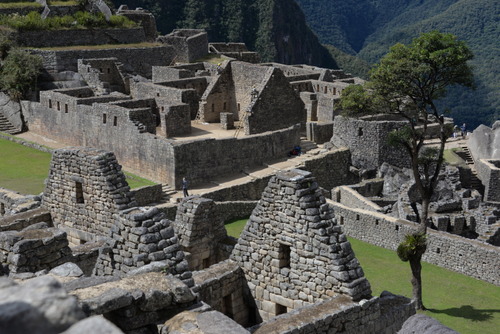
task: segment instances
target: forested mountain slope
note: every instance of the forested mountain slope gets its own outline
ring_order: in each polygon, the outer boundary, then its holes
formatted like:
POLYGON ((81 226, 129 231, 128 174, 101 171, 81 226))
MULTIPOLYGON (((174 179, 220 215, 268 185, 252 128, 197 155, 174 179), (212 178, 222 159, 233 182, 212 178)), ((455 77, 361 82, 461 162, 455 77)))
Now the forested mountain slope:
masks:
POLYGON ((152 11, 157 18, 158 29, 165 34, 170 32, 175 28, 203 28, 207 30, 211 42, 245 42, 248 48, 259 52, 263 61, 275 61, 288 64, 306 63, 326 67, 336 68, 337 64, 325 47, 320 44, 317 37, 306 24, 304 15, 295 0, 258 0, 252 1, 235 0, 114 0, 115 5, 126 4, 131 8, 141 7, 152 11))
POLYGON ((473 61, 477 83, 477 88, 474 92, 463 89, 452 89, 446 99, 441 102, 443 106, 449 106, 452 110, 452 115, 458 123, 467 122, 472 129, 481 123, 489 125, 500 117, 500 50, 499 46, 500 26, 500 2, 496 0, 336 0, 297 0, 304 12, 311 27, 318 35, 322 43, 330 44, 341 50, 357 56, 370 63, 374 63, 387 52, 390 46, 398 42, 408 43, 422 32, 436 30, 455 34, 460 39, 466 41, 476 57, 473 61))

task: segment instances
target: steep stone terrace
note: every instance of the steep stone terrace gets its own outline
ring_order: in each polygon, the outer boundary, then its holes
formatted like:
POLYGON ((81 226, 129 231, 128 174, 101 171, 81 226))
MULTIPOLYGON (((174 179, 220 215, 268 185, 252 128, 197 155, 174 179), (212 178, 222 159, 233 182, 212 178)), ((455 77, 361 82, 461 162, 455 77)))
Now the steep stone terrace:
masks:
POLYGON ((315 179, 310 172, 295 169, 290 171, 279 172, 270 180, 239 239, 231 257, 244 269, 251 291, 261 315, 264 320, 297 308, 329 298, 337 294, 345 294, 356 300, 371 294, 370 286, 341 228, 336 222, 315 179))

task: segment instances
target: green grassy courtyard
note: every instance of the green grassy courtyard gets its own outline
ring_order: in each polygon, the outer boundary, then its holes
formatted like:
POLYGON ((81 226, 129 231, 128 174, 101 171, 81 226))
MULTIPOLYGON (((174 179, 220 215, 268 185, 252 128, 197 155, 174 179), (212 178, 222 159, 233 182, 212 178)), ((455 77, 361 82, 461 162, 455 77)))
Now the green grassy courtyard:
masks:
MULTIPOLYGON (((422 276, 423 282, 423 298, 424 304, 428 310, 423 313, 438 320, 443 324, 463 334, 495 334, 499 332, 500 324, 500 287, 423 262, 422 276)), ((382 291, 386 290, 392 293, 406 296, 411 298, 412 290, 410 281, 411 273, 408 263, 401 262, 395 252, 354 239, 349 238, 353 249, 372 287, 373 295, 378 296, 382 291)), ((246 223, 246 219, 231 222, 225 226, 230 236, 238 237, 246 223)))
MULTIPOLYGON (((4 139, 0 139, 0 187, 5 188, 19 192, 23 194, 38 194, 42 192, 44 188, 44 182, 48 175, 49 167, 52 154, 44 152, 4 139)), ((129 185, 132 189, 148 185, 152 185, 156 183, 127 172, 125 172, 129 185)))

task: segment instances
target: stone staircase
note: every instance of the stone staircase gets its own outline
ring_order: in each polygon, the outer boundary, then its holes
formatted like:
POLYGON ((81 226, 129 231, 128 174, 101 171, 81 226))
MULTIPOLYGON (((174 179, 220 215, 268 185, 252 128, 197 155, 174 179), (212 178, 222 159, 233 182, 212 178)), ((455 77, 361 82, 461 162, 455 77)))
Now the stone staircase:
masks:
POLYGON ((481 227, 478 232, 479 234, 477 240, 480 241, 496 245, 499 246, 494 242, 500 240, 500 220, 497 219, 495 223, 481 226, 481 227))
POLYGON ((169 202, 172 196, 173 195, 177 193, 177 191, 171 186, 167 184, 162 183, 162 202, 169 202))
POLYGON ((309 140, 308 141, 306 137, 301 137, 300 140, 300 145, 303 153, 305 153, 307 152, 318 148, 318 145, 315 143, 309 140))
POLYGON ((471 171, 470 187, 477 190, 478 191, 482 194, 484 193, 484 187, 481 181, 477 176, 477 172, 474 165, 474 160, 472 156, 468 147, 466 146, 461 146, 461 152, 457 152, 457 156, 458 155, 465 161, 466 165, 470 167, 471 171))
POLYGON ((0 113, 0 132, 2 132, 7 133, 12 135, 21 132, 20 130, 14 127, 4 115, 1 111, 0 113))

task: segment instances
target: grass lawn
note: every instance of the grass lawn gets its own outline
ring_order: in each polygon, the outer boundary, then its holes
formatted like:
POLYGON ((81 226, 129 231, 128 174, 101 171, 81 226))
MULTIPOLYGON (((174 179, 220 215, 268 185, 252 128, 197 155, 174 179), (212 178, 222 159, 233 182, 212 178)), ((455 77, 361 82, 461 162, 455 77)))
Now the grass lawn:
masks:
MULTIPOLYGON (((38 194, 42 192, 44 188, 44 182, 48 175, 49 167, 51 158, 51 154, 39 151, 11 141, 0 138, 0 187, 6 188, 12 190, 17 191, 23 194, 38 194)), ((149 180, 142 178, 130 173, 125 172, 129 186, 133 189, 147 185, 152 185, 156 183, 149 180)))
MULTIPOLYGON (((499 332, 500 324, 500 287, 453 272, 427 263, 423 263, 422 275, 423 283, 423 297, 424 305, 429 309, 423 313, 435 318, 445 325, 463 334, 495 334, 499 332)), ((395 252, 360 241, 349 238, 353 249, 364 270, 366 276, 372 285, 373 295, 379 296, 382 291, 387 290, 393 293, 410 297, 412 296, 410 279, 411 273, 408 263, 401 262, 395 252)), ((237 238, 245 225, 247 219, 234 221, 226 225, 227 233, 237 238)))

